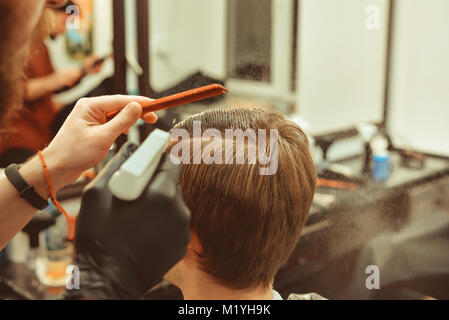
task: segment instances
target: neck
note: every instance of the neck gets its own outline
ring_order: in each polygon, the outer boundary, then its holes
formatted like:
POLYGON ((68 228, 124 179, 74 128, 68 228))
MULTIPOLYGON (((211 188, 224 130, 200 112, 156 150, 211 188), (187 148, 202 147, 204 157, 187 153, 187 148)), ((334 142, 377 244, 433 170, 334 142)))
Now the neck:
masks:
POLYGON ((248 289, 242 289, 240 290, 228 288, 220 284, 208 275, 202 272, 196 276, 184 278, 183 284, 179 286, 183 294, 185 300, 273 300, 273 290, 271 286, 268 288, 260 287, 248 289))

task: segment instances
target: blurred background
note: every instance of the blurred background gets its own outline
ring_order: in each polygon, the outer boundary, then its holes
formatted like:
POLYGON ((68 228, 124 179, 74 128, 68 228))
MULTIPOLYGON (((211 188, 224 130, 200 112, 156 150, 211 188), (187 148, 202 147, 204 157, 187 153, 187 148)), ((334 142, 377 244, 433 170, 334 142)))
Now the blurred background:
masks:
MULTIPOLYGON (((116 93, 139 94, 157 98, 212 83, 222 83, 231 91, 226 96, 160 112, 158 125, 136 124, 129 137, 142 141, 155 127, 167 130, 188 115, 215 107, 256 105, 280 110, 307 132, 318 171, 318 186, 310 216, 297 248, 276 279, 275 288, 284 295, 294 292, 316 292, 331 299, 408 299, 449 299, 449 256, 445 249, 449 242, 449 89, 449 0, 89 0, 73 0, 67 7, 51 12, 52 34, 32 54, 28 71, 27 104, 31 110, 41 110, 41 116, 25 114, 14 124, 16 132, 0 146, 0 163, 2 168, 13 162, 23 162, 49 142, 80 97, 116 93), (380 288, 369 287, 367 266, 377 265, 380 275, 380 288), (50 88, 31 80, 53 76, 50 88)), ((58 298, 65 275, 61 268, 48 274, 51 260, 66 261, 70 245, 61 244, 66 232, 56 209, 51 205, 40 220, 32 222, 24 234, 3 253, 4 264, 0 271, 5 296, 19 298, 58 298), (36 269, 33 248, 44 248, 44 259, 36 269), (63 258, 53 256, 55 249, 63 258)), ((75 217, 79 208, 79 197, 84 186, 101 166, 84 175, 75 185, 61 190, 59 196, 75 217)), ((179 298, 178 290, 164 283, 149 293, 148 298, 179 298)), ((122 136, 110 153, 115 152, 128 137, 122 136)))

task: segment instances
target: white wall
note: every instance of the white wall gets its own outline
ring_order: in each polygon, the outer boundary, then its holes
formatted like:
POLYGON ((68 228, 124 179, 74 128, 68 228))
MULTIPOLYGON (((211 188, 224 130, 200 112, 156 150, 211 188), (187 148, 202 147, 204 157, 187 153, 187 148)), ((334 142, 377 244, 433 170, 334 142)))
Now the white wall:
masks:
POLYGON ((410 147, 417 150, 449 156, 449 0, 396 0, 395 16, 391 88, 388 125, 393 134, 394 143, 403 147, 410 147))
POLYGON ((151 54, 151 84, 154 89, 159 90, 164 89, 179 82, 192 73, 200 70, 210 76, 222 78, 226 75, 225 57, 225 21, 227 4, 226 0, 152 0, 150 8, 151 54))
POLYGON ((343 129, 364 121, 381 121, 383 108, 386 42, 388 10, 388 2, 384 0, 301 0, 299 25, 298 76, 298 107, 300 115, 311 124, 311 134, 320 134, 343 129), (377 5, 380 10, 380 30, 370 30, 365 26, 368 15, 365 10, 370 5, 377 5))

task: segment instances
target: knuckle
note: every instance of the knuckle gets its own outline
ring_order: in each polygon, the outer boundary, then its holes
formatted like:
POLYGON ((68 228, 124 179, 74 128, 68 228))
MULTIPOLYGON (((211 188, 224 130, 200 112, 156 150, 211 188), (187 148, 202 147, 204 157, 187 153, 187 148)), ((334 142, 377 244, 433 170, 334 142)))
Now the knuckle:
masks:
POLYGON ((89 100, 89 98, 83 97, 79 99, 76 105, 77 106, 84 106, 88 104, 89 100))

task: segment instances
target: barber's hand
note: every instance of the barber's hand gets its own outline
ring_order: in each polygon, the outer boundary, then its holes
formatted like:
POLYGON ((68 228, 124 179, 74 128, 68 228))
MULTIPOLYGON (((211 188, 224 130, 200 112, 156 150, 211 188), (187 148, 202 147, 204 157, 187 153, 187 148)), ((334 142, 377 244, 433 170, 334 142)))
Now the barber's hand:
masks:
POLYGON ((153 113, 142 114, 142 108, 140 103, 149 102, 149 98, 134 96, 115 95, 90 98, 83 98, 79 100, 58 133, 47 148, 43 152, 50 174, 53 186, 56 190, 75 181, 80 176, 82 172, 92 167, 101 161, 107 154, 111 146, 119 135, 127 131, 140 117, 151 124, 157 122, 157 116, 153 113), (123 109, 118 115, 106 123, 106 113, 123 109))
MULTIPOLYGON (((119 200, 112 195, 108 188, 108 181, 126 159, 118 153, 99 175, 86 189, 83 195, 81 209, 77 221, 77 228, 75 244, 77 255, 76 264, 80 271, 80 290, 68 290, 65 295, 69 298, 100 299, 138 299, 161 280, 168 270, 184 257, 190 236, 189 226, 190 213, 183 201, 179 183, 180 167, 172 164, 168 156, 162 160, 156 172, 147 188, 139 199, 131 202, 119 200)), ((122 146, 121 152, 131 145, 122 146)))
POLYGON ((100 72, 103 65, 103 62, 99 63, 96 62, 99 60, 99 57, 95 55, 91 55, 84 60, 83 69, 86 73, 87 74, 92 74, 100 72))

